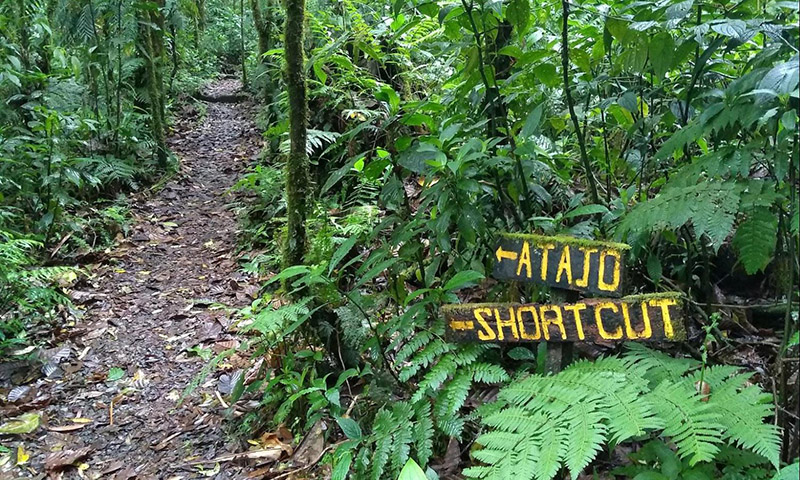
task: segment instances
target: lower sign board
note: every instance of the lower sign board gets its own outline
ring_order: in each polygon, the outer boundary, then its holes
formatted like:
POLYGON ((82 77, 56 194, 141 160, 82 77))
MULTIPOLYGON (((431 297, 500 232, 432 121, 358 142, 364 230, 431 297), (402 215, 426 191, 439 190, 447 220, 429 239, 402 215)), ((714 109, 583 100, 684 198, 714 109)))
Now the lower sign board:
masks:
POLYGON ((630 296, 617 299, 587 299, 569 304, 536 304, 492 303, 448 305, 441 308, 447 322, 446 336, 449 341, 460 342, 514 343, 519 342, 590 342, 623 340, 644 341, 681 341, 687 339, 679 294, 667 293, 630 296))

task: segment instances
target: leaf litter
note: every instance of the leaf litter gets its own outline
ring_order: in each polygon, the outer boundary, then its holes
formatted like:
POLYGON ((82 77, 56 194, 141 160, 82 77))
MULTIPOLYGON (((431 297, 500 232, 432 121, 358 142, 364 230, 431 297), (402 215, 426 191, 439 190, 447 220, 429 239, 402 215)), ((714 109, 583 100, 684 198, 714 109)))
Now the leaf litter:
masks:
MULTIPOLYGON (((229 191, 248 159, 255 160, 261 150, 262 136, 252 121, 256 107, 247 103, 208 103, 208 114, 201 124, 181 126, 169 141, 171 149, 182 159, 182 170, 155 194, 137 196, 130 206, 135 222, 127 236, 97 264, 82 267, 89 273, 66 289, 77 307, 75 321, 54 333, 54 347, 39 354, 33 348, 14 353, 13 364, 0 364, 0 396, 9 402, 0 406, 0 433, 11 436, 10 451, 1 455, 20 474, 46 474, 55 479, 71 471, 83 478, 183 478, 224 473, 227 478, 245 476, 249 468, 286 458, 293 453, 291 433, 283 431, 258 437, 256 445, 235 441, 222 429, 226 400, 246 374, 240 360, 249 355, 246 351, 209 370, 210 380, 196 381, 207 362, 185 354, 192 347, 218 355, 221 350, 238 349, 242 343, 230 329, 232 310, 248 305, 259 288, 258 279, 236 272, 236 215, 227 205, 231 200, 229 191), (24 445, 15 442, 41 427, 43 434, 24 445), (177 405, 177 393, 196 383, 196 388, 177 405), (13 466, 22 451, 26 470, 13 466)), ((238 81, 224 78, 211 87, 220 95, 239 91, 238 81)), ((237 415, 254 404, 235 405, 237 415)))

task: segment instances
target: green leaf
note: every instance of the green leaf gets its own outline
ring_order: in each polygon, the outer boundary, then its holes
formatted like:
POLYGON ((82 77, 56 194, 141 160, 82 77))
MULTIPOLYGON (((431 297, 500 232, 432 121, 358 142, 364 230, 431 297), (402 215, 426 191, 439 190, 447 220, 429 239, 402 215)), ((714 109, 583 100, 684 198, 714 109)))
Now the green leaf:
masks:
POLYGON ((444 290, 456 290, 476 281, 484 278, 483 274, 477 271, 471 270, 467 270, 465 271, 461 271, 455 274, 444 286, 444 290))
POLYGON ((567 219, 573 218, 578 216, 599 214, 605 214, 609 212, 608 208, 602 205, 596 204, 589 204, 577 208, 566 213, 562 218, 567 219))
POLYGON ((529 0, 511 0, 506 10, 506 18, 513 26, 517 28, 517 33, 520 37, 524 34, 527 28, 531 11, 530 7, 529 0))
POLYGON ((338 424, 347 438, 353 440, 359 440, 363 437, 362 431, 358 423, 354 420, 350 418, 346 417, 340 417, 336 419, 338 424))
POLYGON ((522 128, 521 135, 526 138, 536 133, 537 133, 541 121, 543 110, 543 104, 539 104, 531 111, 526 119, 525 123, 522 128))
POLYGON ((650 278, 654 283, 658 284, 662 278, 663 272, 662 265, 658 255, 651 253, 647 260, 647 271, 650 278))
POLYGON ((279 273, 268 280, 265 284, 270 284, 284 279, 289 278, 303 274, 307 274, 311 271, 309 267, 304 265, 296 265, 287 268, 283 270, 279 273))
POLYGON ((351 236, 340 245, 331 257, 329 264, 328 273, 330 274, 347 254, 351 251, 358 239, 359 238, 355 236, 351 236))
POLYGON ((774 476, 772 480, 795 480, 800 477, 800 462, 796 461, 791 465, 787 466, 783 468, 774 476))
POLYGON ((667 8, 665 15, 667 20, 675 20, 684 18, 691 10, 693 6, 693 0, 687 0, 674 4, 667 8))
POLYGON ((633 477, 633 480, 671 480, 671 478, 659 472, 653 471, 645 471, 647 472, 642 472, 633 477))
POLYGON ((114 367, 109 370, 107 377, 107 381, 116 381, 122 379, 125 375, 125 371, 122 369, 118 367, 114 367))
POLYGON ((398 480, 428 480, 425 473, 417 463, 413 459, 409 458, 399 475, 398 480))
POLYGON ((346 480, 347 476, 349 472, 353 457, 351 452, 345 452, 335 463, 331 473, 331 480, 346 480))
POLYGON ((716 32, 727 37, 739 38, 744 36, 748 27, 744 21, 736 19, 725 19, 723 22, 712 24, 711 29, 716 32))
POLYGON ((605 27, 610 33, 613 38, 622 43, 624 43, 629 35, 629 27, 628 29, 629 22, 623 20, 618 18, 609 16, 606 20, 605 27))
POLYGON ((672 36, 667 32, 661 32, 650 38, 650 58, 653 68, 655 74, 658 79, 662 79, 672 66, 673 58, 675 50, 675 43, 672 36))
POLYGON ((513 359, 518 361, 525 360, 535 360, 535 356, 533 352, 525 347, 515 347, 508 352, 508 356, 513 359))
POLYGON ((800 65, 797 64, 800 62, 800 57, 796 56, 788 62, 779 64, 769 71, 760 82, 758 88, 770 90, 775 92, 780 95, 791 93, 798 85, 798 81, 800 77, 800 65))
POLYGON ((542 63, 534 68, 533 73, 538 80, 547 86, 552 87, 559 86, 560 82, 555 65, 548 63, 542 63))
POLYGON ((25 434, 33 432, 39 427, 40 419, 40 413, 25 413, 8 421, 0 426, 0 434, 25 434))
POLYGON ((322 84, 326 84, 328 76, 325 72, 323 68, 324 66, 322 61, 318 61, 313 64, 313 70, 316 76, 322 84))

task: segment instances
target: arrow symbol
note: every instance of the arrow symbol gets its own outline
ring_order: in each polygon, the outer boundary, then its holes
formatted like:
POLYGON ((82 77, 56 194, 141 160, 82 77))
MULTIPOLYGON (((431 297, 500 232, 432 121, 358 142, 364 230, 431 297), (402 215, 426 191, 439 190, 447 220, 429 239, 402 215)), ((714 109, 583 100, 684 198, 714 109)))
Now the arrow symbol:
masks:
POLYGON ((501 262, 503 259, 516 260, 518 256, 518 252, 503 250, 502 246, 499 246, 496 251, 496 257, 498 262, 501 262))

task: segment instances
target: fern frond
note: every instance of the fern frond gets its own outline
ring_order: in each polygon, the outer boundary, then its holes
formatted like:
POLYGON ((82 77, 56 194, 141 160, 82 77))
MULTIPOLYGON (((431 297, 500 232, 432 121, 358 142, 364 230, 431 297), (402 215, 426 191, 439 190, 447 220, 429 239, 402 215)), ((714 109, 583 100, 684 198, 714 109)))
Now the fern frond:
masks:
POLYGON ((539 413, 533 413, 528 410, 518 407, 508 407, 486 417, 483 422, 486 425, 505 432, 516 433, 523 433, 533 435, 538 435, 548 418, 539 413))
POLYGON ((389 411, 381 409, 376 415, 373 425, 373 433, 377 438, 372 458, 371 478, 374 480, 380 480, 383 476, 384 469, 388 461, 392 443, 392 438, 393 416, 389 411))
POLYGON ((578 474, 588 465, 601 449, 604 444, 607 430, 603 422, 608 419, 605 414, 593 407, 597 403, 588 398, 587 401, 573 405, 572 409, 567 410, 565 420, 569 434, 566 439, 565 458, 565 463, 573 478, 577 478, 578 474))
POLYGON ((761 207, 748 212, 745 219, 738 227, 733 239, 733 246, 747 274, 751 275, 766 268, 772 258, 776 247, 778 218, 770 209, 761 207))
POLYGON ((433 438, 434 432, 431 417, 431 409, 429 401, 422 401, 415 408, 415 415, 416 423, 412 435, 417 459, 420 465, 424 468, 433 454, 433 438))
POLYGON ((481 362, 472 364, 468 370, 471 372, 473 380, 476 382, 489 383, 499 383, 507 381, 509 377, 505 370, 501 366, 494 364, 481 362))
POLYGON ((415 403, 422 399, 429 389, 434 390, 438 389, 456 370, 457 366, 451 356, 444 356, 435 366, 430 369, 420 382, 417 390, 411 398, 411 402, 415 403))
POLYGON ((717 445, 721 443, 723 426, 720 422, 721 415, 706 403, 702 402, 692 386, 681 383, 674 384, 664 381, 648 395, 651 399, 657 414, 664 422, 663 434, 672 438, 678 448, 678 453, 682 458, 689 457, 690 466, 701 462, 712 461, 719 450, 717 445))
POLYGON ((531 456, 529 451, 524 452, 525 458, 525 462, 519 462, 524 466, 526 462, 533 461, 534 467, 534 475, 537 480, 549 480, 555 477, 560 467, 560 461, 565 453, 567 434, 567 429, 561 426, 561 418, 556 421, 552 421, 554 426, 547 428, 547 434, 542 436, 542 441, 537 445, 538 449, 531 456))
POLYGON ((668 379, 673 382, 678 382, 687 371, 696 366, 700 363, 690 359, 682 358, 674 358, 658 351, 653 350, 639 343, 628 343, 626 346, 627 352, 624 358, 633 360, 639 365, 644 368, 647 373, 645 377, 650 381, 652 386, 660 384, 663 380, 668 379))
POLYGON ((465 402, 472 384, 472 373, 467 370, 463 370, 456 373, 451 381, 448 382, 446 387, 439 392, 436 400, 434 413, 438 417, 449 417, 457 414, 465 402))
MULTIPOLYGON (((750 377, 749 373, 730 377, 715 384, 710 382, 711 389, 708 403, 710 407, 716 409, 720 415, 719 423, 724 427, 723 437, 742 447, 766 458, 777 468, 780 464, 780 433, 777 427, 770 423, 763 422, 763 419, 774 415, 771 395, 763 393, 757 386, 751 385, 741 388, 743 383, 750 377)), ((709 373, 713 374, 721 367, 713 367, 709 373)))

